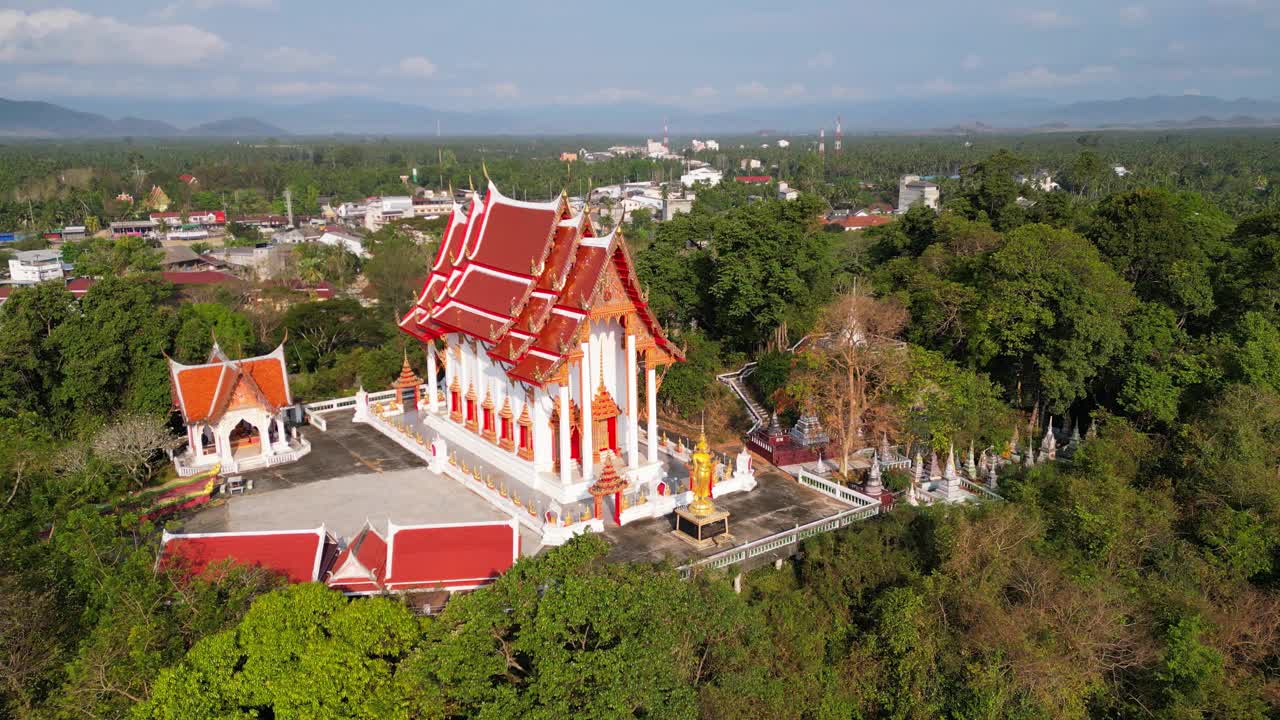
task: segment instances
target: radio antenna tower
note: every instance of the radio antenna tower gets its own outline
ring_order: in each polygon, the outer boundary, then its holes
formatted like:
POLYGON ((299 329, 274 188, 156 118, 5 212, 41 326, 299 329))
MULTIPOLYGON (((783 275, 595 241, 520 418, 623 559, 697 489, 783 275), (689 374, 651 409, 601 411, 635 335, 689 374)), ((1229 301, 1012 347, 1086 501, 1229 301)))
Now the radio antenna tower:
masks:
POLYGON ((818 151, 819 155, 825 155, 825 128, 821 128, 819 134, 818 151))
POLYGON ((835 133, 834 150, 837 155, 841 152, 842 144, 842 118, 837 115, 835 127, 835 133))
POLYGON ((667 150, 667 152, 670 152, 670 148, 668 126, 668 118, 664 116, 663 141, 663 145, 667 150))

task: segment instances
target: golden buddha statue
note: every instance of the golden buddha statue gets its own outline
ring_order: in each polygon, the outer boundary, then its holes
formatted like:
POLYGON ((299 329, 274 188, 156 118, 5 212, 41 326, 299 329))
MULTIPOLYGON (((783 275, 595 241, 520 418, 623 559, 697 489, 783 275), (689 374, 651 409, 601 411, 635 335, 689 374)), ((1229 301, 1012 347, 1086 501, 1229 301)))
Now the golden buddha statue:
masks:
POLYGON ((717 511, 712 501, 712 485, 718 462, 713 462, 705 435, 703 430, 691 457, 691 461, 688 466, 690 486, 694 497, 689 506, 689 512, 698 517, 705 517, 717 511))

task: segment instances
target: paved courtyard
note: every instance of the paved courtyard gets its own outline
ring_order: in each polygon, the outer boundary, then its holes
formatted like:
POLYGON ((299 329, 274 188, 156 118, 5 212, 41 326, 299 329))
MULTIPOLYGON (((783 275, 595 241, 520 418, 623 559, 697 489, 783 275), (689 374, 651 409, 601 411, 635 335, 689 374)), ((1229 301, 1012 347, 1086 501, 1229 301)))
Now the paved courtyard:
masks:
MULTIPOLYGON (((752 541, 839 513, 850 506, 801 485, 791 478, 771 468, 763 469, 758 466, 757 488, 749 493, 734 493, 714 501, 717 507, 730 512, 729 529, 737 545, 752 541)), ((609 556, 614 561, 657 561, 668 559, 678 564, 717 553, 728 548, 714 547, 701 552, 670 534, 674 527, 674 515, 629 523, 625 526, 606 525, 605 536, 614 546, 609 556)))
MULTIPOLYGON (((224 499, 184 521, 182 532, 212 532, 314 528, 322 523, 339 537, 352 538, 368 519, 376 530, 385 535, 389 519, 399 525, 510 519, 458 481, 429 472, 421 460, 372 428, 351 422, 349 412, 330 414, 327 433, 313 428, 304 430, 313 450, 298 462, 241 474, 254 482, 252 492, 224 499)), ((521 527, 524 554, 532 554, 540 548, 536 534, 521 527)))
MULTIPOLYGON (((219 500, 182 522, 182 532, 216 532, 313 528, 323 524, 339 537, 352 538, 367 520, 384 535, 389 520, 401 525, 452 522, 504 520, 509 517, 458 481, 430 472, 420 459, 368 425, 352 423, 348 412, 328 413, 328 433, 314 428, 304 429, 313 451, 297 462, 241 474, 253 482, 253 489, 245 494, 219 500)), ((730 531, 738 545, 835 514, 849 506, 796 483, 792 478, 768 466, 758 465, 758 487, 750 493, 736 493, 716 500, 717 506, 730 512, 730 531)), ((616 526, 607 520, 603 537, 613 545, 609 558, 616 561, 656 561, 667 559, 681 563, 718 552, 722 547, 699 551, 671 535, 673 515, 616 526)), ((526 556, 541 550, 538 536, 521 527, 522 547, 526 556)), ((679 463, 666 458, 674 474, 686 475, 679 463)))

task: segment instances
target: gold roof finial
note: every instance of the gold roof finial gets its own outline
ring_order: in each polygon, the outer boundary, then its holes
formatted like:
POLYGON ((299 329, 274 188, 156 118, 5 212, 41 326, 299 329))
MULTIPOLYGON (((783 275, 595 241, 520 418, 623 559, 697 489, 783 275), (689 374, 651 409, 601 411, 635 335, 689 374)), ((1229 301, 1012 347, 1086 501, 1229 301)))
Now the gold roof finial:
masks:
POLYGON ((492 185, 492 180, 491 180, 487 171, 487 167, 485 159, 482 156, 482 172, 487 183, 492 185))
POLYGON ((468 182, 470 190, 474 194, 475 190, 473 179, 473 177, 470 173, 468 176, 468 182))

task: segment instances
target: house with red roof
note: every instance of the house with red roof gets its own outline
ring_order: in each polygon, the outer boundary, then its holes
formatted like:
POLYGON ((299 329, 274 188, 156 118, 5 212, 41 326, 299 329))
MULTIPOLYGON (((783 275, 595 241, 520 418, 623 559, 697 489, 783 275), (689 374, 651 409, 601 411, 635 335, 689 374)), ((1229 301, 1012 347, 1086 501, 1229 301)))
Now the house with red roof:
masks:
POLYGON ((513 520, 503 521, 401 526, 390 522, 386 540, 368 525, 340 552, 324 578, 328 586, 350 595, 427 590, 454 592, 474 589, 491 583, 518 560, 520 553, 519 524, 513 520))
POLYGON ((682 350, 668 338, 648 304, 621 229, 598 232, 586 208, 574 209, 565 194, 546 203, 508 199, 490 182, 484 195, 472 191, 464 204, 454 204, 436 256, 413 306, 399 322, 400 329, 428 346, 426 396, 422 402, 398 405, 394 412, 409 412, 443 443, 465 448, 491 468, 501 469, 500 494, 522 503, 515 506, 552 525, 582 522, 585 514, 598 526, 609 516, 628 520, 670 512, 670 499, 654 503, 670 485, 655 441, 641 445, 641 438, 658 438, 656 393, 659 369, 685 359, 682 350), (600 473, 601 455, 608 453, 620 459, 621 488, 615 499, 630 512, 598 512, 589 489, 600 473), (437 384, 438 357, 444 360, 443 389, 437 384))
POLYGON ((289 383, 283 343, 267 355, 237 360, 230 359, 215 342, 207 362, 197 365, 186 365, 169 359, 172 398, 187 428, 187 448, 173 457, 180 476, 190 476, 217 466, 225 473, 294 461, 310 451, 310 445, 295 432, 291 439, 285 425, 285 409, 293 404, 289 383))
POLYGON ((894 221, 895 217, 891 215, 846 215, 828 219, 826 224, 840 227, 845 231, 859 231, 869 227, 874 227, 887 224, 894 221))
POLYGON ((323 570, 327 568, 337 551, 336 539, 322 526, 314 529, 298 530, 179 534, 163 533, 160 561, 161 567, 180 568, 189 575, 200 575, 213 568, 228 564, 237 564, 258 567, 281 575, 293 583, 315 582, 321 579, 323 570))
POLYGON ((763 175, 754 175, 752 176, 735 176, 735 181, 747 184, 765 184, 772 182, 773 178, 771 176, 763 175))

